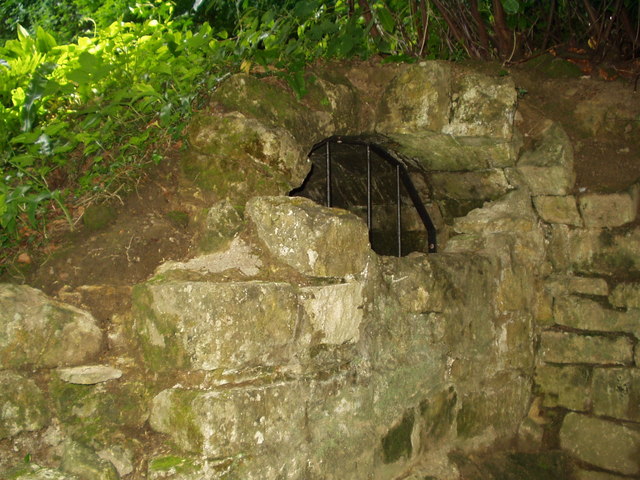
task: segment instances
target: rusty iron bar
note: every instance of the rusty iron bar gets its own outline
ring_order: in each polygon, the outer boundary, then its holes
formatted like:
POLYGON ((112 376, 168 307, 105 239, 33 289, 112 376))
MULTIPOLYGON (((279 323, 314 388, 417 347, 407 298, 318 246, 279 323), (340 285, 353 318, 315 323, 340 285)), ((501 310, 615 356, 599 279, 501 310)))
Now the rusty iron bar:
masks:
MULTIPOLYGON (((397 184, 403 185, 419 215, 427 233, 428 253, 437 253, 437 233, 434 225, 414 185, 404 164, 394 157, 381 146, 375 143, 366 141, 358 137, 334 136, 325 139, 313 146, 308 155, 310 156, 325 145, 326 150, 327 178, 327 205, 331 207, 331 172, 330 143, 341 143, 350 145, 363 146, 367 148, 368 200, 367 208, 369 235, 371 235, 372 224, 371 219, 371 183, 370 153, 374 152, 389 164, 396 167, 396 174, 397 184)), ((399 235, 401 236, 399 190, 398 186, 397 218, 399 235)), ((399 236, 398 249, 401 257, 401 240, 399 236)))

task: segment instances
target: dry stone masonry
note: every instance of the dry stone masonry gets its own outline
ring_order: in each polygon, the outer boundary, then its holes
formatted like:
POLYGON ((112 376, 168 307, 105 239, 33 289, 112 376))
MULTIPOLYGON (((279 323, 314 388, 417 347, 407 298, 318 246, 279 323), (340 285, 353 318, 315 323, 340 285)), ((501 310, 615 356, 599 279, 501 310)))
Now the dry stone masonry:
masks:
POLYGON ((181 162, 184 174, 219 200, 195 219, 201 226, 192 259, 162 264, 149 280, 133 287, 131 312, 101 324, 89 313, 57 301, 28 286, 0 285, 0 448, 12 454, 0 460, 3 479, 299 479, 459 479, 460 457, 513 446, 530 453, 559 446, 575 462, 576 479, 640 478, 640 228, 637 223, 639 188, 609 194, 575 193, 572 145, 560 125, 540 117, 537 130, 519 131, 516 89, 509 77, 492 77, 439 61, 413 65, 333 64, 308 70, 310 93, 299 101, 279 81, 240 74, 228 78, 214 91, 210 108, 193 121, 189 133, 190 149, 181 162), (370 250, 366 225, 356 214, 284 195, 302 183, 310 167, 306 155, 311 145, 330 135, 376 134, 408 167, 437 224, 442 253, 384 257, 370 250))

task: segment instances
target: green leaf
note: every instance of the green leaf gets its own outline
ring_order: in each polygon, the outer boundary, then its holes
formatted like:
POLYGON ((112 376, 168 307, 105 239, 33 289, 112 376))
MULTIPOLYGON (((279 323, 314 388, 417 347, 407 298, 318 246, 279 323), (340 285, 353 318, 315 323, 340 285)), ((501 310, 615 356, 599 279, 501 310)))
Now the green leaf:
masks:
POLYGON ((58 45, 57 44, 53 36, 46 32, 42 27, 38 26, 36 32, 36 46, 39 52, 43 53, 47 53, 53 48, 58 45))
POLYGON ((518 0, 502 0, 502 4, 504 9, 507 14, 515 14, 519 12, 520 6, 520 5, 518 0))
POLYGON ((395 29, 395 21, 392 15, 386 6, 382 5, 382 7, 375 10, 380 26, 387 32, 392 34, 395 29))

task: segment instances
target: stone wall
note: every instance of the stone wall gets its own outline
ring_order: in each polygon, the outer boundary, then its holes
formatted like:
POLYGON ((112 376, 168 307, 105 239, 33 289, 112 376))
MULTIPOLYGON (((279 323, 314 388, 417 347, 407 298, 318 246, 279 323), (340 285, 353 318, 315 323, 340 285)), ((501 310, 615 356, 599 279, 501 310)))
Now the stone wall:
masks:
POLYGON ((331 65, 310 70, 310 94, 299 101, 279 82, 242 75, 230 77, 213 93, 211 108, 194 120, 189 135, 191 149, 182 161, 184 173, 219 200, 195 219, 202 225, 193 259, 162 264, 151 279, 132 288, 132 312, 101 325, 91 314, 51 299, 26 286, 0 285, 0 446, 7 454, 0 464, 10 478, 111 479, 328 479, 459 478, 456 456, 516 446, 529 452, 559 445, 577 461, 579 479, 639 477, 640 313, 640 231, 635 224, 639 189, 605 195, 574 194, 573 153, 567 135, 557 123, 537 118, 536 128, 520 134, 516 91, 509 77, 490 77, 440 61, 413 65, 331 65), (378 256, 369 248, 365 223, 354 214, 283 195, 301 183, 309 169, 306 151, 325 136, 375 133, 411 170, 441 234, 441 254, 412 254, 401 258, 378 256))

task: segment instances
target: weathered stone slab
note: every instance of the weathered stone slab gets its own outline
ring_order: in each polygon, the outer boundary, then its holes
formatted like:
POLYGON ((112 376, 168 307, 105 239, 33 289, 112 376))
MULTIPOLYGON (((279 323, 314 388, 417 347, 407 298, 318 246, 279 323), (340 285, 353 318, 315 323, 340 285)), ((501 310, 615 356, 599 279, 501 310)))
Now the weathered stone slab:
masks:
POLYGON ((582 195, 579 199, 580 212, 587 228, 614 227, 620 226, 635 220, 637 212, 638 204, 637 199, 629 193, 616 193, 614 194, 588 194, 582 195))
POLYGON ((629 365, 633 360, 633 342, 626 336, 611 337, 590 335, 581 335, 573 333, 550 331, 542 332, 541 339, 540 352, 542 360, 549 363, 574 363, 620 365, 629 365))
POLYGON ((467 172, 435 172, 430 175, 429 182, 433 189, 434 198, 439 199, 452 199, 455 201, 470 201, 481 202, 490 200, 494 200, 502 196, 510 190, 510 186, 506 179, 504 172, 500 169, 487 170, 467 172))
POLYGON ((86 363, 97 355, 103 345, 103 333, 90 313, 60 302, 54 301, 40 291, 25 285, 0 284, 0 365, 6 368, 27 366, 40 367, 53 367, 86 363))
POLYGON ((208 253, 220 250, 230 243, 235 236, 241 229, 243 225, 243 219, 239 212, 231 203, 227 198, 215 204, 209 208, 198 213, 194 219, 198 231, 196 241, 198 249, 201 253, 208 253))
POLYGON ((575 226, 582 226, 582 220, 579 214, 575 197, 571 196, 551 196, 545 195, 533 197, 534 204, 537 212, 543 221, 550 223, 563 224, 575 226))
POLYGON ((454 219, 454 231, 461 233, 468 233, 489 234, 506 232, 512 234, 532 234, 536 228, 536 219, 531 206, 530 198, 519 191, 514 191, 495 201, 486 204, 481 208, 473 210, 467 216, 454 219))
POLYGON ((640 368, 613 368, 607 369, 595 368, 593 379, 593 414, 637 422, 640 422, 640 368))
POLYGON ((544 395, 543 406, 548 407, 555 407, 560 406, 571 410, 580 411, 587 411, 590 405, 591 383, 591 374, 590 367, 541 365, 536 370, 535 381, 540 387, 541 391, 544 395))
MULTIPOLYGON (((625 276, 632 272, 640 272, 640 226, 624 231, 613 231, 609 229, 569 229, 557 228, 553 229, 550 241, 550 254, 558 268, 572 268, 576 273, 610 275, 618 273, 625 276)), ((564 227, 562 224, 555 227, 564 227)))
POLYGON ((450 110, 451 72, 451 66, 444 62, 431 61, 412 65, 399 72, 389 85, 381 101, 378 113, 376 130, 382 134, 405 133, 426 130, 438 132, 447 124, 450 110))
POLYGON ((576 296, 568 295, 562 297, 556 298, 554 305, 554 317, 557 324, 583 330, 610 332, 628 332, 640 337, 640 311, 634 310, 623 312, 610 309, 604 307, 599 303, 593 300, 576 296))
POLYGON ((86 385, 68 383, 55 376, 49 384, 50 405, 54 406, 57 418, 64 427, 65 433, 76 440, 90 444, 113 441, 113 436, 117 437, 122 429, 140 429, 147 419, 150 397, 149 387, 140 379, 86 385))
POLYGON ((69 368, 59 369, 58 374, 61 379, 69 383, 87 385, 91 385, 108 381, 120 378, 122 375, 122 371, 116 368, 105 365, 88 365, 86 366, 82 366, 69 368))
POLYGON ((640 309, 640 283, 623 282, 619 284, 614 288, 609 297, 609 301, 613 306, 621 308, 627 308, 640 309))
POLYGON ((640 447, 640 431, 627 426, 580 414, 571 412, 565 418, 560 431, 560 438, 561 448, 576 456, 579 460, 604 469, 629 475, 637 475, 640 471, 640 458, 637 454, 640 447))
POLYGON ((321 335, 320 343, 341 345, 346 342, 355 343, 360 339, 360 325, 364 319, 363 310, 364 306, 363 285, 360 281, 341 284, 315 287, 308 287, 302 288, 300 302, 310 322, 313 332, 321 335))
POLYGON ((65 472, 76 475, 83 479, 90 480, 119 480, 120 477, 115 467, 109 461, 102 459, 91 449, 81 444, 69 440, 65 445, 60 468, 65 472))
POLYGON ((480 137, 457 137, 426 131, 421 131, 414 133, 393 133, 388 136, 395 141, 394 149, 400 153, 419 162, 422 168, 428 171, 468 171, 511 166, 515 164, 516 154, 513 144, 503 140, 480 137))
POLYGON ((545 284, 545 288, 552 293, 554 297, 560 297, 569 294, 575 294, 597 296, 607 296, 609 292, 607 281, 601 278, 576 276, 570 275, 555 275, 548 278, 545 284))
POLYGON ((403 311, 414 313, 435 312, 442 312, 445 308, 446 303, 445 294, 447 290, 448 281, 442 274, 435 271, 428 255, 414 253, 405 257, 393 258, 386 258, 384 263, 385 269, 385 278, 393 295, 398 301, 400 306, 403 311))
POLYGON ((240 455, 256 455, 280 451, 283 455, 292 448, 302 447, 304 436, 304 395, 298 383, 283 383, 257 387, 231 388, 205 391, 174 388, 162 391, 153 399, 149 423, 154 430, 169 435, 174 443, 182 450, 214 457, 222 457, 240 455))
POLYGON ((221 200, 227 197, 240 201, 253 194, 270 195, 285 194, 294 187, 301 184, 309 170, 310 165, 306 155, 308 146, 299 144, 290 131, 280 127, 269 126, 262 121, 246 117, 239 113, 230 113, 219 117, 213 122, 209 116, 196 116, 191 124, 189 137, 192 148, 181 158, 182 170, 202 188, 215 192, 221 200), (245 175, 250 171, 253 175, 245 175))
POLYGON ((565 196, 571 193, 575 182, 575 173, 563 166, 556 166, 519 165, 514 169, 504 169, 510 183, 516 183, 520 180, 526 185, 534 196, 565 196))
POLYGON ((365 269, 371 253, 368 238, 368 231, 365 223, 355 215, 343 210, 325 208, 305 198, 299 197, 258 197, 248 201, 246 209, 247 213, 256 226, 258 235, 273 255, 305 275, 324 277, 341 277, 360 274, 365 269))
POLYGON ((10 438, 22 432, 39 430, 48 424, 50 419, 50 411, 47 407, 43 393, 37 386, 34 381, 9 370, 0 370, 0 439, 10 438))
POLYGON ((144 358, 150 368, 157 371, 184 368, 209 370, 220 369, 234 369, 261 364, 272 364, 285 357, 287 348, 292 342, 298 311, 297 297, 291 285, 285 283, 255 282, 231 282, 227 283, 152 281, 134 288, 133 297, 134 327, 142 347, 144 358))
POLYGON ((536 147, 532 150, 526 151, 521 155, 516 168, 517 172, 528 187, 534 196, 549 195, 560 196, 569 195, 575 183, 575 173, 573 167, 573 150, 570 139, 560 125, 549 120, 535 141, 536 147))
POLYGON ((517 94, 513 80, 509 77, 496 78, 473 72, 465 72, 453 81, 452 90, 452 114, 450 122, 442 128, 442 133, 463 137, 485 137, 511 139, 517 98, 517 94))
POLYGON ((157 268, 155 274, 157 275, 173 271, 180 271, 193 272, 201 275, 214 274, 225 272, 232 270, 239 271, 244 277, 252 277, 258 274, 263 265, 262 261, 249 245, 236 237, 225 250, 198 256, 185 262, 169 261, 164 263, 157 268))

